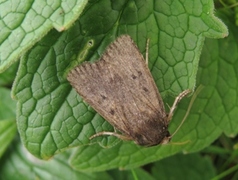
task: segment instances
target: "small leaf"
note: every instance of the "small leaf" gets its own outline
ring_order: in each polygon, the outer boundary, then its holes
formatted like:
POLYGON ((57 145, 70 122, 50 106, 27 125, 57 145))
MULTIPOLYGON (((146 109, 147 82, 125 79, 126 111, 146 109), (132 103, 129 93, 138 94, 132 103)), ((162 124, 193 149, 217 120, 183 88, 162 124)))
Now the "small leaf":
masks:
POLYGON ((16 127, 15 114, 15 102, 11 99, 10 94, 10 90, 4 88, 0 88, 0 146, 0 157, 1 157, 15 136, 17 131, 16 127))
POLYGON ((26 150, 19 142, 15 142, 9 150, 7 155, 4 156, 4 161, 1 162, 0 169, 0 179, 9 180, 17 180, 44 179, 48 179, 67 180, 65 179, 76 180, 82 179, 85 180, 98 180, 96 179, 111 180, 110 176, 106 172, 99 173, 95 173, 89 172, 91 173, 78 172, 68 165, 67 160, 69 157, 69 152, 63 153, 54 158, 49 161, 44 161, 37 159, 30 154, 26 150))
POLYGON ((157 179, 161 179, 165 180, 176 179, 192 178, 192 179, 197 180, 212 179, 215 175, 215 171, 213 167, 213 165, 210 159, 206 157, 202 157, 201 155, 197 154, 191 154, 185 155, 179 154, 162 160, 158 162, 156 162, 152 168, 152 175, 157 179))
POLYGON ((145 170, 141 168, 136 168, 136 169, 124 171, 122 170, 112 170, 107 172, 112 176, 112 179, 114 180, 146 180, 144 179, 149 180, 155 180, 155 178, 154 178, 145 170))
POLYGON ((3 73, 0 73, 0 86, 11 87, 16 76, 16 71, 17 73, 19 63, 16 63, 14 64, 8 69, 3 73))

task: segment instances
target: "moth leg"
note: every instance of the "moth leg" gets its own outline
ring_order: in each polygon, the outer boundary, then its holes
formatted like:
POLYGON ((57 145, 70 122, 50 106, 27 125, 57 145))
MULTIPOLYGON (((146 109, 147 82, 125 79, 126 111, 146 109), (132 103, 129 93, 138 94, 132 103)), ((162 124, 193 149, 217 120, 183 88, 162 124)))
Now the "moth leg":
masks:
POLYGON ((147 39, 146 48, 146 60, 145 58, 146 62, 147 66, 148 64, 148 59, 149 51, 148 53, 149 47, 149 43, 150 39, 147 39))
POLYGON ((173 115, 174 111, 175 110, 177 105, 181 99, 191 92, 192 91, 188 89, 184 91, 179 94, 176 98, 171 108, 170 107, 170 111, 168 115, 167 119, 168 123, 171 119, 173 115))
POLYGON ((117 133, 118 132, 116 128, 114 126, 113 129, 114 127, 114 132, 117 133))
MULTIPOLYGON (((185 121, 187 117, 188 116, 193 103, 194 103, 195 100, 197 96, 203 88, 204 87, 203 85, 199 85, 199 86, 193 95, 191 99, 187 110, 185 115, 180 124, 174 132, 170 137, 170 139, 175 135, 185 121)), ((183 98, 182 96, 180 99, 183 98)), ((183 94, 183 93, 184 92, 180 93, 183 94)), ((185 93, 184 97, 186 95, 185 93)), ((188 91, 190 90, 185 90, 188 91)))
POLYGON ((114 136, 122 140, 133 140, 129 137, 125 136, 121 134, 119 134, 115 132, 108 132, 102 131, 104 132, 100 132, 98 133, 93 135, 89 138, 90 140, 96 137, 104 135, 114 136))

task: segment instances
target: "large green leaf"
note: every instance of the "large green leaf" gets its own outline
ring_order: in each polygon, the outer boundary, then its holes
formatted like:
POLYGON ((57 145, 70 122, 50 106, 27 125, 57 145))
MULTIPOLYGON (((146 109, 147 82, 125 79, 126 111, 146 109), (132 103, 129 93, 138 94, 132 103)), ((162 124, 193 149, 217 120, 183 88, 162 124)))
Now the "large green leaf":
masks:
MULTIPOLYGON (((86 60, 96 60, 104 51, 107 45, 121 34, 129 34, 137 44, 141 52, 145 51, 146 40, 150 38, 149 61, 149 67, 163 97, 169 94, 176 95, 184 89, 193 89, 195 85, 198 63, 205 37, 214 38, 221 38, 227 36, 228 32, 223 23, 213 15, 213 5, 211 0, 197 0, 184 2, 160 0, 154 2, 142 0, 118 1, 100 0, 102 1, 90 1, 84 12, 74 26, 64 33, 59 33, 53 30, 28 53, 21 60, 20 66, 14 86, 13 93, 18 101, 17 108, 17 117, 18 127, 22 141, 28 150, 37 157, 47 159, 67 148, 82 145, 86 145, 90 143, 89 137, 97 132, 104 131, 113 131, 112 127, 97 114, 94 110, 84 103, 80 96, 75 92, 66 80, 67 71, 80 62, 86 60)), ((72 158, 72 165, 78 169, 91 171, 108 169, 118 167, 129 168, 137 166, 169 156, 181 151, 197 151, 208 145, 218 137, 221 132, 225 131, 213 111, 206 108, 217 110, 213 103, 211 87, 205 87, 194 104, 192 111, 186 122, 179 132, 173 138, 175 142, 185 142, 189 139, 189 143, 172 144, 148 148, 140 147, 131 142, 120 142, 114 137, 99 137, 89 146, 81 146, 72 158), (101 145, 111 147, 104 148, 94 142, 98 141, 101 145)), ((183 117, 188 105, 188 99, 184 99, 173 119, 170 126, 170 132, 174 131, 183 117)), ((166 98, 165 102, 172 104, 173 98, 166 98)), ((198 83, 208 85, 199 78, 198 83)), ((222 107, 220 99, 216 105, 222 107)), ((206 80, 213 77, 214 71, 206 80)))

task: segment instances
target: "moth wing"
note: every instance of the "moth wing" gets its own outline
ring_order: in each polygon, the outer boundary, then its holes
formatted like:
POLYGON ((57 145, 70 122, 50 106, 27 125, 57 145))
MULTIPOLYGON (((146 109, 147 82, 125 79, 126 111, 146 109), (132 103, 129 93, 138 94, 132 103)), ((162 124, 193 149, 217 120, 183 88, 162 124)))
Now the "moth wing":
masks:
MULTIPOLYGON (((127 35, 121 36, 109 46, 99 61, 93 63, 87 62, 78 66, 69 73, 67 78, 71 84, 90 106, 91 106, 112 125, 122 132, 128 135, 132 132, 144 127, 143 125, 151 121, 162 121, 166 116, 163 103, 151 74, 143 57, 131 38, 127 35)), ((166 124, 166 121, 161 123, 166 124)))

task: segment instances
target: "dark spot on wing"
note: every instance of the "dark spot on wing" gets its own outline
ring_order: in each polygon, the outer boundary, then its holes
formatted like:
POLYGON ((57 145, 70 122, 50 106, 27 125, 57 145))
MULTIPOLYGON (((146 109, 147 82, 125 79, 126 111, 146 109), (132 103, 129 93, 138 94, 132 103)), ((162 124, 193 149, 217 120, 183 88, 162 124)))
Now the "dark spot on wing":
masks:
POLYGON ((106 96, 102 95, 101 96, 104 101, 106 98, 106 96))
POLYGON ((142 72, 141 71, 137 71, 138 75, 141 76, 142 74, 142 72))
POLYGON ((146 92, 148 92, 148 89, 145 87, 143 87, 143 90, 146 92))
POLYGON ((132 77, 134 79, 136 79, 138 77, 133 74, 132 77))
POLYGON ((110 112, 111 115, 114 115, 115 113, 114 109, 111 109, 110 112))

